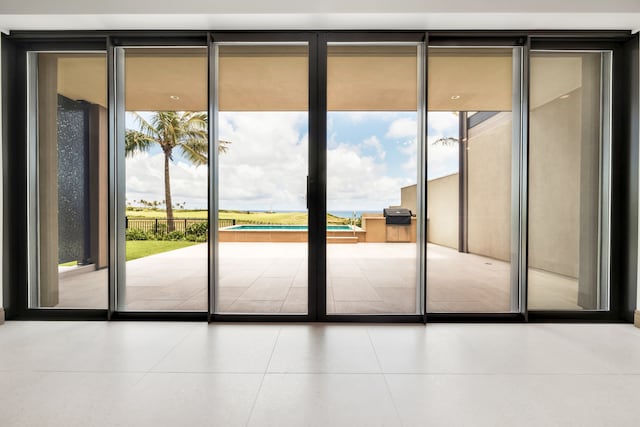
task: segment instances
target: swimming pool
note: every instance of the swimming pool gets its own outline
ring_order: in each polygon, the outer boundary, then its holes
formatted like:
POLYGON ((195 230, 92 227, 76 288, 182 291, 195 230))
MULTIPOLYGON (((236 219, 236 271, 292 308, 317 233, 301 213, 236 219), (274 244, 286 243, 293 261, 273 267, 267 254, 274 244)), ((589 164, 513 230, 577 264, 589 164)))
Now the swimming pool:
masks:
MULTIPOLYGON (((234 225, 236 226, 225 227, 224 230, 243 231, 308 231, 308 225, 234 225)), ((353 231, 359 229, 349 225, 328 225, 327 228, 328 231, 353 231)))

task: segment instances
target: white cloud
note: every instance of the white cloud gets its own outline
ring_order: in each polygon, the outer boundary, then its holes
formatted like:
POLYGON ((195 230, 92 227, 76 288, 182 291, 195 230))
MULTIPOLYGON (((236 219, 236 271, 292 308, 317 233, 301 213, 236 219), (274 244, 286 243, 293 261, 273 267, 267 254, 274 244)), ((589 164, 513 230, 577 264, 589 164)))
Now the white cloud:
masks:
POLYGON ((275 112, 254 112, 232 113, 220 113, 220 138, 231 141, 228 151, 219 156, 219 173, 220 207, 224 209, 302 210, 306 209, 306 177, 308 173, 308 134, 299 130, 306 127, 307 113, 275 112))
POLYGON ((416 138, 418 131, 417 123, 416 119, 408 118, 400 118, 393 121, 390 125, 386 135, 387 138, 395 138, 399 139, 406 138, 416 138))
MULTIPOLYGON (((219 156, 219 171, 220 207, 224 209, 242 209, 304 210, 306 206, 306 177, 308 173, 308 135, 306 131, 307 114, 295 112, 228 112, 219 114, 219 138, 231 141, 228 151, 219 156)), ((327 155, 327 200, 329 210, 378 209, 400 203, 400 188, 415 183, 415 178, 389 176, 386 166, 389 157, 398 155, 390 151, 387 153, 379 135, 373 135, 356 144, 346 144, 340 141, 340 136, 330 132, 327 155)), ((164 200, 163 153, 141 153, 127 159, 127 178, 126 187, 128 200, 164 200)), ((173 203, 187 202, 188 207, 207 207, 207 188, 208 170, 206 166, 196 167, 178 158, 170 164, 173 203)), ((403 118, 391 122, 386 136, 400 139, 394 149, 406 156, 406 161, 400 157, 402 169, 414 171, 417 163, 417 145, 415 120, 403 118)), ((429 179, 457 171, 457 147, 434 146, 430 143, 438 137, 429 135, 429 179)), ((430 127, 435 123, 439 129, 457 128, 457 117, 447 112, 443 118, 433 119, 430 112, 430 127)))
MULTIPOLYGON (((142 199, 149 201, 160 201, 165 199, 164 188, 164 154, 139 153, 126 159, 126 197, 129 202, 142 199)), ((170 163, 171 192, 173 204, 186 202, 188 206, 203 208, 207 207, 207 167, 191 165, 181 161, 170 163)))
POLYGON ((428 138, 427 167, 429 180, 452 174, 459 171, 459 149, 458 144, 448 146, 440 144, 433 144, 439 138, 435 136, 431 136, 428 138))
POLYGON ((402 165, 402 169, 410 171, 415 172, 417 168, 417 138, 416 138, 403 142, 399 148, 399 151, 409 157, 402 165))
POLYGON ((427 117, 429 130, 429 136, 442 137, 457 137, 459 132, 459 119, 457 113, 449 112, 430 112, 427 117))
POLYGON ((400 188, 412 183, 407 179, 391 177, 386 175, 386 167, 381 161, 377 161, 375 156, 362 155, 358 146, 340 144, 335 148, 327 151, 327 202, 328 210, 353 210, 372 209, 379 210, 390 205, 397 205, 400 201, 400 188))
POLYGON ((374 150, 378 157, 382 160, 386 157, 386 153, 379 139, 374 135, 364 140, 360 145, 365 149, 370 148, 374 150))

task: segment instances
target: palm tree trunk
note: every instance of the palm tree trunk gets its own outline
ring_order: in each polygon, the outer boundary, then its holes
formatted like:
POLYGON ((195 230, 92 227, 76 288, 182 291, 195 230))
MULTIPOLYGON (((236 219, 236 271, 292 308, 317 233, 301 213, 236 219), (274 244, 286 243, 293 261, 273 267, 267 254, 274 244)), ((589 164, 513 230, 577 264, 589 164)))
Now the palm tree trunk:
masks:
POLYGON ((174 231, 174 221, 171 195, 170 180, 170 173, 169 169, 170 159, 170 153, 166 152, 164 154, 164 173, 165 195, 165 200, 167 223, 167 232, 171 232, 174 231))

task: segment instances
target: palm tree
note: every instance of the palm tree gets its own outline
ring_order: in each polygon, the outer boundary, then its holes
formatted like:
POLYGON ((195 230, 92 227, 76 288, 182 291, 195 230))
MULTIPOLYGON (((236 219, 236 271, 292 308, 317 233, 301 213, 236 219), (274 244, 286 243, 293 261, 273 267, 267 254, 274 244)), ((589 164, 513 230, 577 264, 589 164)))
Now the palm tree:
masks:
POLYGON ((442 137, 432 142, 432 145, 440 145, 448 147, 454 146, 459 143, 459 139, 454 137, 450 137, 448 136, 446 137, 442 137))
MULTIPOLYGON (((173 210, 170 181, 170 172, 169 165, 173 158, 174 149, 178 149, 183 156, 197 166, 207 164, 208 158, 208 151, 207 114, 203 112, 185 112, 164 111, 153 113, 148 120, 138 113, 133 113, 139 130, 128 129, 125 134, 125 154, 132 157, 135 153, 148 151, 154 144, 158 144, 164 153, 164 179, 166 212, 168 231, 173 231, 173 210)), ((219 141, 219 152, 226 152, 229 141, 219 141)))

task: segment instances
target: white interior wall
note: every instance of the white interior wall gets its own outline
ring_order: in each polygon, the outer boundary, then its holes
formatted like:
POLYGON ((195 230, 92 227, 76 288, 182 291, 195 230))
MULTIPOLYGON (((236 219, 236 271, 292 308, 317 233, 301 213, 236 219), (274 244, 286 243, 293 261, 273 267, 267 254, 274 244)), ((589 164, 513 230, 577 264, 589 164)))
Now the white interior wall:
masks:
POLYGON ((338 13, 388 13, 398 11, 410 13, 420 12, 441 13, 460 13, 471 12, 476 13, 511 12, 579 12, 583 13, 606 12, 640 12, 640 3, 636 0, 610 0, 606 2, 599 0, 538 0, 534 2, 515 2, 511 0, 486 0, 482 2, 475 0, 458 0, 454 2, 447 0, 396 0, 392 2, 372 2, 368 0, 325 0, 321 2, 301 2, 297 0, 271 0, 267 2, 260 0, 242 0, 213 2, 209 0, 183 0, 179 2, 159 2, 155 0, 112 0, 108 1, 74 0, 3 0, 0 6, 0 13, 84 13, 145 13, 151 10, 158 13, 338 13))
POLYGON ((326 13, 387 13, 400 10, 406 12, 456 13, 473 12, 480 13, 503 12, 590 12, 640 12, 640 3, 636 0, 610 0, 606 2, 599 0, 538 0, 534 2, 515 2, 511 0, 486 0, 482 2, 475 0, 458 0, 454 2, 447 0, 396 0, 392 2, 373 2, 369 0, 325 0, 321 2, 302 2, 298 0, 242 0, 213 2, 209 0, 183 0, 179 2, 159 2, 155 0, 117 0, 103 1, 69 0, 3 0, 0 6, 0 12, 11 13, 81 13, 85 11, 89 13, 146 13, 152 10, 157 13, 326 13))
POLYGON ((221 29, 441 29, 617 29, 640 30, 640 3, 636 0, 611 0, 604 2, 597 0, 539 0, 535 2, 514 2, 510 0, 460 0, 453 2, 446 0, 398 0, 391 2, 372 2, 368 0, 325 0, 321 2, 302 2, 298 0, 240 0, 232 1, 184 0, 177 2, 158 2, 154 0, 113 0, 107 1, 85 0, 1 0, 0 5, 0 30, 75 29, 221 29))

